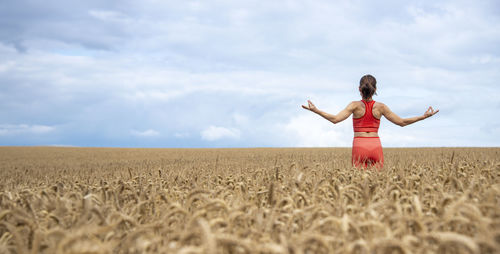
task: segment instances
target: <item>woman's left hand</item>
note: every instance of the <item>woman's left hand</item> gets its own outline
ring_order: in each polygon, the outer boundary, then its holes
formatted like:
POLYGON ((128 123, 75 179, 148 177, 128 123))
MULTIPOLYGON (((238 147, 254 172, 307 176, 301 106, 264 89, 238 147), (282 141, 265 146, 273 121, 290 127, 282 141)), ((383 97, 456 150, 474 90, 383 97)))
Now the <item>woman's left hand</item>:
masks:
POLYGON ((430 106, 426 112, 424 113, 424 117, 427 118, 432 116, 439 112, 439 110, 435 110, 430 106))
POLYGON ((317 109, 315 105, 309 100, 308 101, 308 106, 302 105, 302 108, 309 110, 316 113, 317 109))

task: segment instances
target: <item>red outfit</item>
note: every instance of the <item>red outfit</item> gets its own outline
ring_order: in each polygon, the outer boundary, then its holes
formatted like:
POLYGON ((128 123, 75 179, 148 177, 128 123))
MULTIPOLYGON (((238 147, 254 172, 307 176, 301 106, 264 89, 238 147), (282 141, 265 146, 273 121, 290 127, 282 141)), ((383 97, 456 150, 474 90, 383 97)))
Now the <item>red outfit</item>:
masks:
POLYGON ((362 167, 364 168, 372 166, 382 169, 384 160, 382 146, 379 137, 354 137, 352 151, 352 165, 356 167, 362 167))
POLYGON ((380 119, 378 119, 374 117, 372 112, 373 106, 375 102, 374 100, 367 102, 364 100, 361 101, 365 104, 365 115, 360 118, 354 118, 353 116, 353 124, 354 132, 378 132, 378 130, 380 123, 380 119))
MULTIPOLYGON (((352 162, 353 166, 365 168, 369 166, 374 166, 378 168, 382 168, 384 159, 383 158, 383 153, 381 143, 379 137, 354 137, 352 151, 352 162)), ((373 100, 369 102, 362 100, 365 105, 365 113, 363 117, 359 118, 353 118, 353 124, 354 132, 377 132, 380 124, 380 119, 374 118, 372 111, 375 101, 373 100)))

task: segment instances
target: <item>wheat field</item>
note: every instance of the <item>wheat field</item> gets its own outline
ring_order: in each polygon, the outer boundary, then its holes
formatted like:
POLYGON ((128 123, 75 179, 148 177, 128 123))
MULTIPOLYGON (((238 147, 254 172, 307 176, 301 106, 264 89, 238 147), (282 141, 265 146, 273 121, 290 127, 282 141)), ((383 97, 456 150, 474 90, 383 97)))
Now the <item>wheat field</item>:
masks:
POLYGON ((450 148, 384 149, 385 167, 381 172, 353 169, 350 164, 350 149, 339 148, 241 149, 137 149, 26 147, 0 147, 0 253, 500 253, 500 148, 450 148))

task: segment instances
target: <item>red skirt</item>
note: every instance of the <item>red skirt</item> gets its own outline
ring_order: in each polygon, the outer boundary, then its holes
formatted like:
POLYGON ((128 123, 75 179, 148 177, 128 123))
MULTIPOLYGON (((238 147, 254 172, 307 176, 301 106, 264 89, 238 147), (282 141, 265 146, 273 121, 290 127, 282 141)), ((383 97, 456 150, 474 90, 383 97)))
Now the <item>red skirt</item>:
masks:
POLYGON ((365 168, 370 167, 375 167, 378 169, 382 169, 384 160, 383 156, 383 152, 381 144, 379 137, 354 137, 352 149, 352 165, 356 167, 361 167, 365 168))

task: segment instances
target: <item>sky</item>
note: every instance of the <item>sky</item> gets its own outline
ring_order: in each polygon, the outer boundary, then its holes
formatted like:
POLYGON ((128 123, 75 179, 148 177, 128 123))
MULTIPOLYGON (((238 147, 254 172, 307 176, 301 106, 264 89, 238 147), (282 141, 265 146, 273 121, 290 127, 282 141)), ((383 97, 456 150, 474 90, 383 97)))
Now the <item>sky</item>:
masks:
POLYGON ((112 147, 350 147, 353 135, 351 118, 335 125, 300 107, 310 98, 320 110, 336 114, 352 101, 359 100, 359 79, 367 73, 377 77, 377 95, 373 99, 384 103, 403 118, 422 115, 429 105, 440 111, 436 116, 403 128, 382 119, 379 133, 383 147, 500 146, 500 4, 497 0, 471 1, 378 1, 362 0, 340 1, 238 1, 222 0, 212 1, 126 0, 122 1, 2 0, 0 7, 0 145, 30 145, 112 147))

